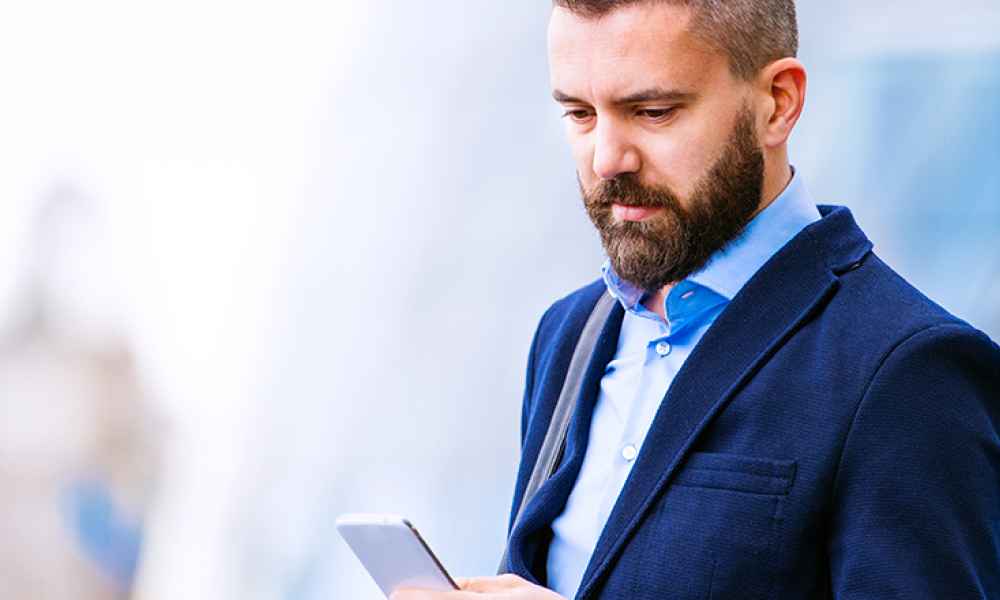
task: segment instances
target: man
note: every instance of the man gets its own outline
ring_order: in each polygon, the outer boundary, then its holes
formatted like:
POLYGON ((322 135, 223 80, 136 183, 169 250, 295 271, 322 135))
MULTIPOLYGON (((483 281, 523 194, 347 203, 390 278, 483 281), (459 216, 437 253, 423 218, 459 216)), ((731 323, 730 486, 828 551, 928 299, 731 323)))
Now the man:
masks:
POLYGON ((805 105, 806 71, 797 59, 797 28, 793 0, 557 0, 550 21, 549 54, 554 98, 563 106, 584 202, 609 258, 600 279, 555 303, 541 319, 529 357, 522 423, 523 447, 512 517, 518 512, 580 333, 599 298, 608 293, 616 300, 589 360, 558 469, 525 504, 510 533, 508 575, 461 581, 462 591, 443 593, 401 590, 396 600, 469 598, 546 599, 560 598, 1000 598, 1000 348, 985 335, 934 305, 881 262, 845 207, 815 206, 787 156, 787 141, 805 105))

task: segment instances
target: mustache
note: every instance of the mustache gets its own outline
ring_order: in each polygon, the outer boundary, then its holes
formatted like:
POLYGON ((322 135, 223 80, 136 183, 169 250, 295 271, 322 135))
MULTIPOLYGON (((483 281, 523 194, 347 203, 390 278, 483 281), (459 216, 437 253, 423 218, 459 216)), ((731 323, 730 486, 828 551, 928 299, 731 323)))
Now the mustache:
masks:
POLYGON ((679 202, 676 196, 670 190, 650 188, 643 185, 635 174, 622 174, 610 180, 601 181, 592 191, 583 193, 587 207, 609 209, 614 204, 619 204, 647 208, 679 208, 679 202))

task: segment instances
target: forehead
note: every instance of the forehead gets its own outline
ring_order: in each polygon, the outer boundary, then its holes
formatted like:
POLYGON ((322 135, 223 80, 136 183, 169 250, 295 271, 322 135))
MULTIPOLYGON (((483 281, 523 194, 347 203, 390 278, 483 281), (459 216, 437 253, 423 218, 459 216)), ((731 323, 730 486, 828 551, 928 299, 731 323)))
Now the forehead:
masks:
POLYGON ((656 2, 629 5, 598 18, 585 18, 560 7, 554 7, 549 25, 548 38, 551 83, 555 90, 596 102, 609 95, 626 95, 632 91, 653 87, 699 89, 719 74, 719 69, 727 70, 727 63, 723 55, 709 47, 690 32, 691 10, 685 7, 656 2))

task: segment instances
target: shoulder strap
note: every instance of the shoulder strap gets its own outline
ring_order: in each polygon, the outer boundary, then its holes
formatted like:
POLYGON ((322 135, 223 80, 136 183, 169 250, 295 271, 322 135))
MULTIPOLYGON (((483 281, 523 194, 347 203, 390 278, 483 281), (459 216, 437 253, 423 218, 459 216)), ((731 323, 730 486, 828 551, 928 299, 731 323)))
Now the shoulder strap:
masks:
MULTIPOLYGON (((514 531, 519 521, 523 510, 541 486, 554 472, 558 466, 563 454, 569 425, 581 387, 583 376, 599 336, 615 302, 614 298, 606 292, 599 298, 586 323, 578 340, 543 442, 524 493, 511 526, 510 533, 514 531)), ((497 572, 501 574, 506 572, 509 555, 509 537, 497 572)))

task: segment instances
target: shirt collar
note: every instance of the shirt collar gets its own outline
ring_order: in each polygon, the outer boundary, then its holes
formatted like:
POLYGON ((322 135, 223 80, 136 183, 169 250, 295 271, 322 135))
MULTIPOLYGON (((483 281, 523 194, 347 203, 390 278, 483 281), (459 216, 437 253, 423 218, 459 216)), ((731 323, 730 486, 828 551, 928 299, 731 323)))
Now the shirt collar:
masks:
MULTIPOLYGON (((758 270, 789 241, 808 225, 820 219, 821 215, 808 192, 800 174, 792 166, 792 178, 780 195, 762 211, 751 220, 739 236, 722 249, 713 254, 702 269, 688 277, 685 281, 708 288, 730 301, 758 270)), ((614 271, 608 260, 601 268, 603 278, 610 294, 618 300, 626 310, 634 310, 647 292, 620 278, 614 271)))

